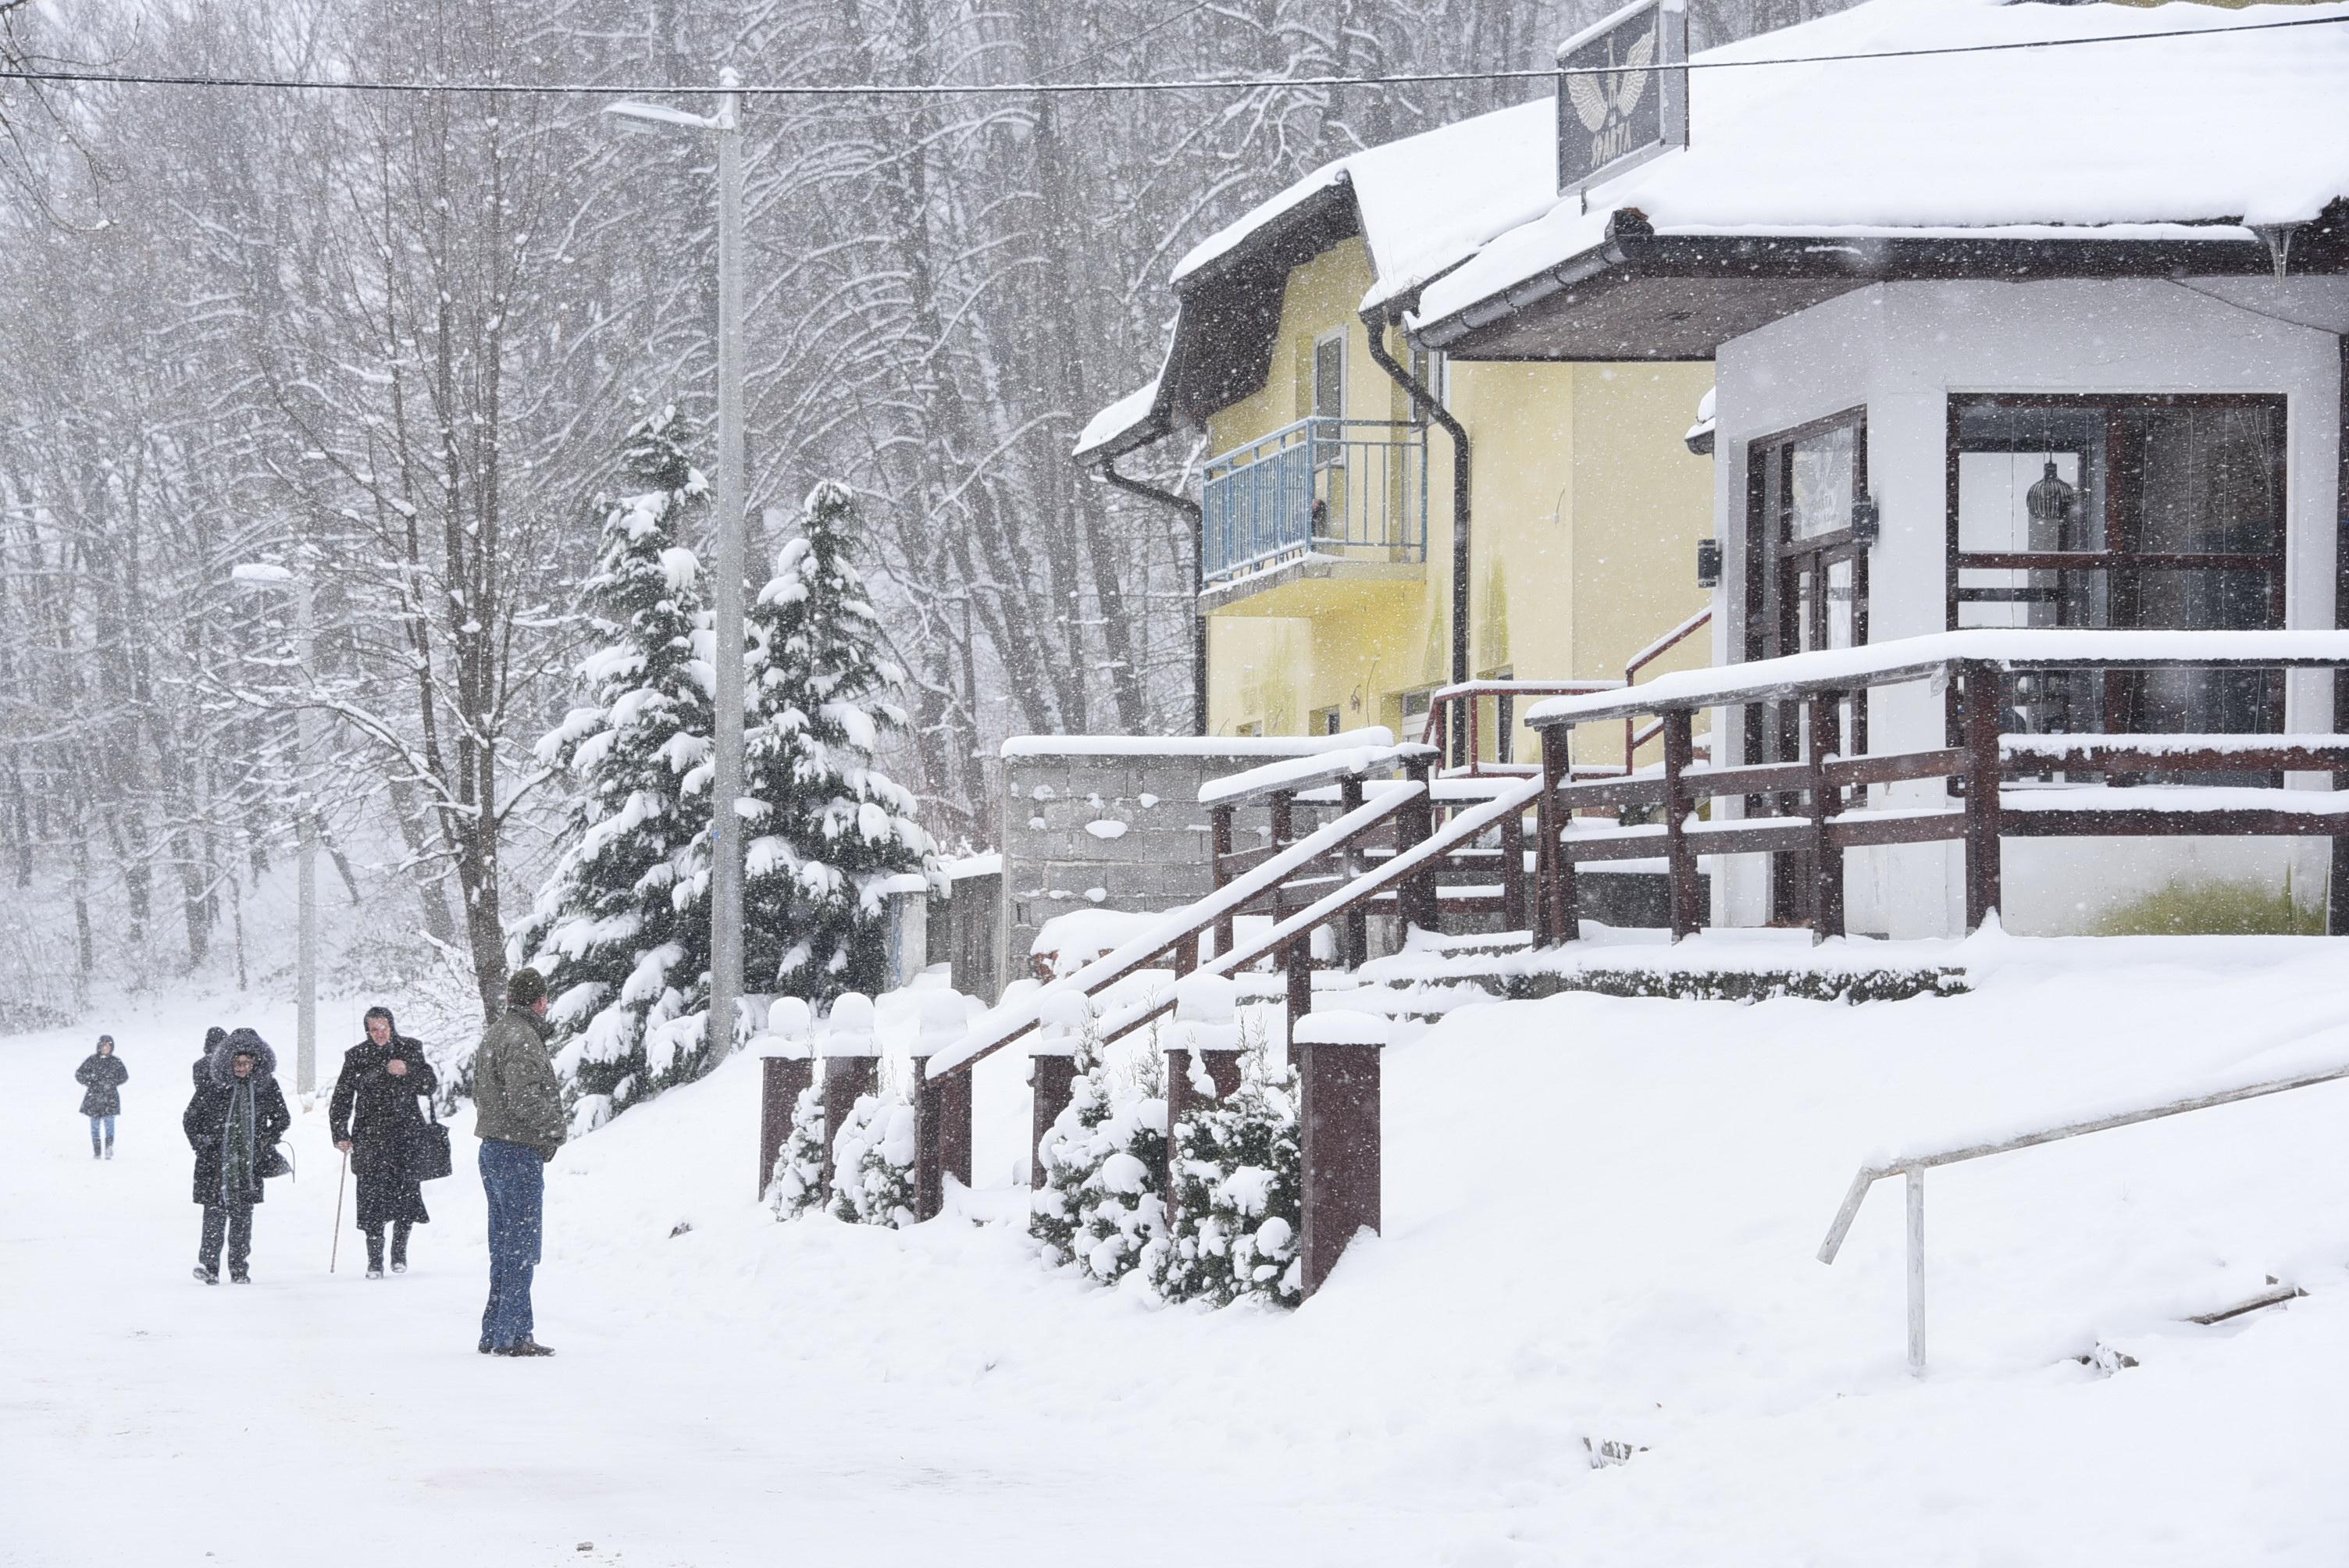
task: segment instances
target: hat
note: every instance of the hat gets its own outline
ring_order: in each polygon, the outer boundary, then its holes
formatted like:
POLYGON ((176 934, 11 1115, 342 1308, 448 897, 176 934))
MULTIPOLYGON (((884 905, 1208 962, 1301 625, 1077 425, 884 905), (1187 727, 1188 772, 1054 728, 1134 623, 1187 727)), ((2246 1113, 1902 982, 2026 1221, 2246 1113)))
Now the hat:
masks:
POLYGON ((506 993, 509 1005, 519 1007, 531 1007, 548 995, 546 981, 535 968, 524 967, 512 972, 507 983, 506 993))

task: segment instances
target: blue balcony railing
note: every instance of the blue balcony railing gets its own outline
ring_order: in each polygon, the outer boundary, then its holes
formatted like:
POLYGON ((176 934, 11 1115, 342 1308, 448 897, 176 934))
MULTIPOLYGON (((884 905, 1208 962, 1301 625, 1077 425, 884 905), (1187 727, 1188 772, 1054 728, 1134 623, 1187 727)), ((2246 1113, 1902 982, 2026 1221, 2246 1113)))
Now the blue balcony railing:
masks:
POLYGON ((1423 562, 1426 549, 1427 478, 1425 428, 1410 423, 1311 418, 1210 459, 1203 474, 1204 581, 1210 587, 1293 559, 1317 554, 1362 562, 1423 562))

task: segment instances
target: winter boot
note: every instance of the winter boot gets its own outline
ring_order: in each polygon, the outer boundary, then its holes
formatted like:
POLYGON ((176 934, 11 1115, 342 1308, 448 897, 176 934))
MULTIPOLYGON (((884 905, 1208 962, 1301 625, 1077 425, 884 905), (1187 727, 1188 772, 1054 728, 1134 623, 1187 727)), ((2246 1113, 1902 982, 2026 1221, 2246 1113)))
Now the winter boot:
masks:
POLYGON ((193 1278, 199 1283, 208 1285, 217 1285, 219 1282, 218 1272, 199 1263, 191 1271, 193 1278))
POLYGON ((242 1266, 233 1266, 229 1277, 233 1284, 247 1284, 251 1283, 251 1277, 247 1269, 242 1266))
POLYGON ((380 1280, 385 1277, 384 1257, 385 1244, 383 1233, 379 1229, 364 1232, 367 1254, 367 1279, 380 1280))
POLYGON ((393 1274, 405 1274, 408 1267, 406 1255, 410 1226, 405 1222, 394 1225, 390 1233, 389 1268, 393 1274))
POLYGON ((110 1137, 105 1141, 104 1151, 104 1159, 110 1161, 114 1156, 114 1141, 110 1137))

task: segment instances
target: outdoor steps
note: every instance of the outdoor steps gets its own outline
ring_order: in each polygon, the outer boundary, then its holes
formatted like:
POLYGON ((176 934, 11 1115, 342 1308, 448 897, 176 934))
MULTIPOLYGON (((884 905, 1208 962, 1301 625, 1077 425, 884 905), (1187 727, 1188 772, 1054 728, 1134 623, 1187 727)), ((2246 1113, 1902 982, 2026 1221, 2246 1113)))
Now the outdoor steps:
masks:
MULTIPOLYGON (((2266 1288, 2250 1297, 2181 1319, 2184 1324, 2207 1328, 2230 1323, 2253 1314, 2284 1305, 2309 1294, 2305 1288, 2268 1275, 2266 1288)), ((2086 1352, 2070 1358, 2107 1377, 2141 1365, 2141 1357, 2127 1348, 2100 1339, 2086 1352)))

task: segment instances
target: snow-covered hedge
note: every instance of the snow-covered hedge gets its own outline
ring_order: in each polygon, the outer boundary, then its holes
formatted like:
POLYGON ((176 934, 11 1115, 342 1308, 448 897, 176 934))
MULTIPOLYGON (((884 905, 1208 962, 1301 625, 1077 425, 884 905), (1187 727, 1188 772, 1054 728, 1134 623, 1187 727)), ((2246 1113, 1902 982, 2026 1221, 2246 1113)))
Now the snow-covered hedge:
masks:
POLYGON ((1135 1072, 1121 1071, 1101 1057, 1090 1035, 1078 1048, 1071 1100, 1041 1140, 1038 1151, 1045 1179, 1032 1199, 1030 1230, 1049 1264, 1071 1264, 1098 1283, 1112 1284, 1139 1270, 1146 1280, 1154 1271, 1166 1226, 1163 1188, 1167 1104, 1150 1062, 1135 1072))
POLYGON ((900 1086, 885 1086, 881 1093, 860 1096, 833 1141, 834 1185, 833 1213, 845 1222, 907 1228, 915 1222, 915 1108, 900 1086))

